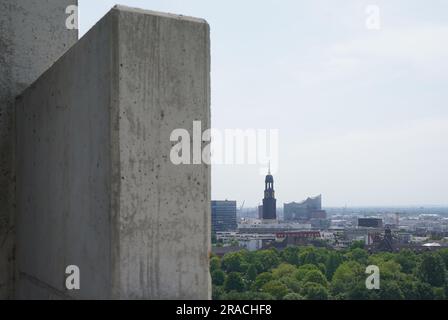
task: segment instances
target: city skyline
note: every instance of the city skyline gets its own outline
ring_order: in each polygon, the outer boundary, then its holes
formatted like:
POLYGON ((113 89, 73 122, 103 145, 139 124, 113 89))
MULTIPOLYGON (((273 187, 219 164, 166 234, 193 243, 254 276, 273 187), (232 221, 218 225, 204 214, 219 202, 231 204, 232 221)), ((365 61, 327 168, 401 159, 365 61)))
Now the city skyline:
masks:
MULTIPOLYGON (((211 3, 202 0, 182 1, 158 1, 126 0, 121 4, 206 18, 211 27, 212 45, 212 126, 219 129, 279 129, 279 171, 275 174, 278 203, 295 201, 319 194, 323 194, 325 207, 362 206, 409 206, 448 205, 445 183, 448 179, 448 111, 444 104, 448 97, 443 85, 448 79, 447 44, 443 41, 448 35, 448 23, 444 17, 448 4, 442 1, 435 1, 429 6, 417 1, 349 1, 339 4, 328 1, 285 1, 278 5, 262 1, 232 1, 211 3), (379 30, 366 28, 369 4, 378 7, 380 21, 379 30)), ((261 201, 264 175, 260 175, 258 165, 215 165, 212 169, 212 197, 216 199, 234 199, 256 207, 261 201)), ((108 0, 91 2, 80 0, 80 27, 81 35, 116 3, 108 0)))

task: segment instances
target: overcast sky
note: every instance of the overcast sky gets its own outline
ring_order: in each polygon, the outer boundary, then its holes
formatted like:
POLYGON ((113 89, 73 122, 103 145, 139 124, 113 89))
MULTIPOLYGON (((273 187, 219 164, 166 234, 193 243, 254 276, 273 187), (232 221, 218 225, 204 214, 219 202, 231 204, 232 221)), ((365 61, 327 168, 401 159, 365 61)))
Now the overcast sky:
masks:
MULTIPOLYGON (((323 194, 323 206, 355 206, 448 205, 448 0, 423 1, 419 0, 346 0, 342 1, 326 0, 213 0, 121 0, 120 4, 142 8, 206 18, 211 27, 212 53, 212 126, 216 128, 241 128, 279 129, 280 140, 279 169, 274 178, 279 207, 285 202, 302 200, 308 196, 323 194), (366 28, 367 5, 376 5, 380 10, 381 25, 379 31, 366 28)), ((259 174, 257 166, 214 166, 212 177, 212 198, 246 201, 246 207, 260 204, 263 195, 264 177, 259 174)), ((80 33, 84 33, 119 0, 80 0, 80 33)))

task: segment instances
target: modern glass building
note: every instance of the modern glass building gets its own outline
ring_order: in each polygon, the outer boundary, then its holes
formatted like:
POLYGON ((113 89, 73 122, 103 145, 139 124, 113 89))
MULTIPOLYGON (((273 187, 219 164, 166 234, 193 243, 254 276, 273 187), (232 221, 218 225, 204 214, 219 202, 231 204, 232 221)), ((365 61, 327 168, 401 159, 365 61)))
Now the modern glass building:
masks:
POLYGON ((322 210, 322 196, 320 195, 313 198, 309 198, 299 203, 294 202, 290 203, 284 203, 284 217, 285 221, 292 221, 309 220, 315 218, 326 219, 326 212, 322 210))
POLYGON ((236 201, 230 201, 224 200, 226 201, 211 201, 212 223, 212 233, 228 231, 236 231, 237 229, 236 203, 236 201))

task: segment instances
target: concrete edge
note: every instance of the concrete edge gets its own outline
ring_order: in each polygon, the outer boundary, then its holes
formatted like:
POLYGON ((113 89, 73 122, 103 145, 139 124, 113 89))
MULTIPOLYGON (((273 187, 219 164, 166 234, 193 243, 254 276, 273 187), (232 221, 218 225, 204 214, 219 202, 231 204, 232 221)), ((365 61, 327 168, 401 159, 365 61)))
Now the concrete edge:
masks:
POLYGON ((148 15, 156 16, 164 18, 173 19, 192 22, 195 23, 204 24, 209 31, 210 29, 209 23, 205 19, 187 16, 180 15, 169 13, 160 12, 149 10, 136 8, 120 5, 116 5, 103 16, 80 38, 78 37, 78 41, 70 47, 55 61, 32 83, 15 97, 16 101, 21 99, 24 94, 31 89, 38 83, 41 78, 45 76, 49 69, 50 69, 62 59, 81 41, 89 35, 94 28, 104 20, 107 16, 115 14, 121 12, 125 12, 148 15))
POLYGON ((168 13, 150 10, 131 7, 126 6, 122 5, 116 5, 111 9, 114 10, 140 14, 149 15, 172 19, 188 21, 196 23, 204 24, 208 25, 208 23, 205 19, 194 17, 181 15, 181 14, 168 13))
POLYGON ((119 300, 121 297, 120 283, 121 271, 119 264, 121 253, 119 245, 115 246, 113 245, 120 242, 120 219, 119 211, 121 199, 121 184, 120 149, 119 119, 120 77, 121 67, 119 67, 120 59, 120 37, 119 26, 120 20, 118 11, 110 10, 106 15, 111 15, 112 41, 110 70, 111 74, 110 89, 110 99, 109 114, 110 120, 109 129, 109 155, 110 153, 109 163, 111 172, 108 183, 110 192, 109 206, 110 232, 109 244, 110 248, 111 278, 109 298, 113 300, 119 300))

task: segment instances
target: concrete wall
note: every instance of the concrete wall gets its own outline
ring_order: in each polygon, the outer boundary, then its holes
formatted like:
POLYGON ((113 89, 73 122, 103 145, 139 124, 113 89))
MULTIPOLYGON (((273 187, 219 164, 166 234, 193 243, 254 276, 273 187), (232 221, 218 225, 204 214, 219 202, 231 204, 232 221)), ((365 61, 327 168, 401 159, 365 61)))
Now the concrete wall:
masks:
POLYGON ((209 299, 211 294, 208 261, 210 241, 210 168, 205 165, 173 166, 169 157, 172 145, 170 138, 171 131, 177 128, 191 129, 194 120, 202 121, 204 130, 210 126, 210 86, 209 31, 207 23, 201 20, 120 7, 116 7, 17 100, 17 159, 18 239, 17 260, 19 275, 17 298, 56 298, 209 299), (81 273, 81 290, 69 291, 65 288, 65 267, 72 264, 79 266, 81 273))
POLYGON ((203 130, 210 127, 210 66, 209 30, 208 25, 204 20, 159 15, 130 10, 121 10, 119 14, 119 58, 120 72, 119 101, 120 129, 116 138, 120 141, 121 196, 119 205, 120 211, 120 285, 122 297, 188 298, 207 298, 210 291, 208 267, 208 257, 210 238, 210 168, 205 165, 173 165, 169 158, 172 145, 168 139, 175 128, 187 128, 192 135, 193 120, 201 120, 203 130))
POLYGON ((68 30, 65 25, 66 15, 65 10, 68 5, 77 4, 77 0, 0 0, 0 7, 0 147, 0 299, 11 297, 13 293, 15 232, 14 223, 15 202, 14 198, 15 182, 14 159, 14 97, 29 85, 73 44, 78 40, 78 30, 68 30))

